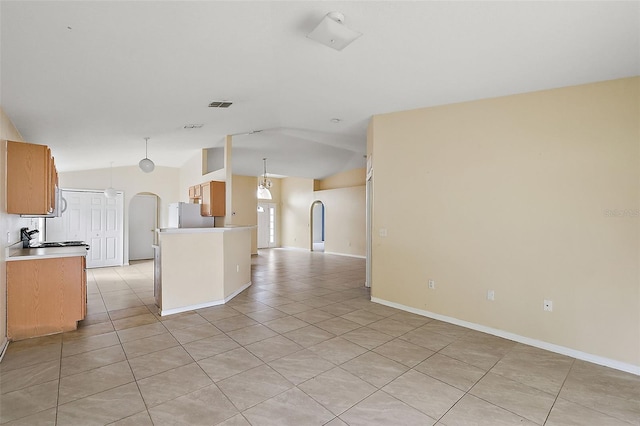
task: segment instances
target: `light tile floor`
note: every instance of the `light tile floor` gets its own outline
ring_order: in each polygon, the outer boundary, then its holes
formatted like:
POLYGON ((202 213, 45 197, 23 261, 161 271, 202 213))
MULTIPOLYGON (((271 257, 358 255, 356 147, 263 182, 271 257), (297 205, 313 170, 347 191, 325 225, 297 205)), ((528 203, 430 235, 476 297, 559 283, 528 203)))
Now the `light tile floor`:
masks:
POLYGON ((139 262, 127 267, 88 270, 88 317, 75 332, 11 343, 0 366, 0 423, 11 425, 297 425, 556 425, 640 425, 640 377, 602 367, 370 302, 369 292, 363 287, 364 260, 298 251, 276 249, 260 251, 253 259, 253 285, 228 304, 166 317, 157 316, 153 295, 153 263, 139 262))

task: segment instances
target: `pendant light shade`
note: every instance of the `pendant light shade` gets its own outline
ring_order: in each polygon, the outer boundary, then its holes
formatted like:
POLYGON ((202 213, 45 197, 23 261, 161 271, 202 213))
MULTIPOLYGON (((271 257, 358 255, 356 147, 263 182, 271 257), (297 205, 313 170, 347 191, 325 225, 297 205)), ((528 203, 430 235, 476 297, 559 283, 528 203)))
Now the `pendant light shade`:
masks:
POLYGON ((257 191, 257 199, 267 199, 272 200, 272 195, 269 189, 272 185, 272 183, 267 177, 266 162, 267 158, 263 158, 264 168, 264 173, 261 179, 260 179, 257 191))
POLYGON ((104 190, 104 195, 108 198, 115 198, 117 195, 117 191, 112 187, 110 187, 104 190))
POLYGON ((113 162, 111 162, 110 165, 110 186, 104 190, 104 195, 108 198, 114 198, 117 196, 117 192, 113 187, 112 178, 113 178, 112 174, 112 170, 113 162))
POLYGON ((154 170, 155 166, 154 162, 148 158, 148 141, 149 137, 145 137, 145 158, 141 160, 140 159, 139 166, 140 168, 143 172, 148 173, 152 172, 154 170))

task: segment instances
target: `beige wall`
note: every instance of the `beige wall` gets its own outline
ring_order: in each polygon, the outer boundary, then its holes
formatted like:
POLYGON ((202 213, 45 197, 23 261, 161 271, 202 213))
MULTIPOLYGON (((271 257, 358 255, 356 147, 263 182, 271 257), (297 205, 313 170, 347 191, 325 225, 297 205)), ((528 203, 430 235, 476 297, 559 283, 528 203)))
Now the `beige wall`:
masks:
POLYGON ((358 256, 366 256, 366 233, 365 225, 366 193, 364 185, 314 192, 314 199, 322 201, 325 207, 325 252, 358 256))
POLYGON ((195 306, 210 305, 214 303, 221 303, 227 298, 233 295, 251 282, 251 258, 249 251, 251 240, 251 231, 246 228, 237 228, 232 230, 203 232, 186 230, 179 230, 179 232, 161 232, 159 236, 161 255, 162 289, 162 314, 174 313, 191 309, 195 306))
MULTIPOLYGON (((314 201, 322 201, 325 206, 325 251, 331 253, 361 256, 366 256, 365 212, 366 204, 366 194, 364 185, 318 191, 313 191, 314 183, 313 179, 295 178, 284 178, 280 180, 281 196, 281 246, 305 249, 310 249, 311 234, 310 229, 311 206, 314 201)), ((337 175, 333 182, 337 185, 348 185, 355 182, 360 182, 361 168, 351 173, 337 175)))
POLYGON ((224 298, 227 298, 237 292, 244 286, 251 282, 251 256, 247 254, 252 241, 252 232, 241 231, 233 230, 224 232, 224 247, 223 251, 224 257, 224 298))
POLYGON ((281 246, 286 247, 310 249, 310 211, 311 205, 314 200, 312 179, 289 177, 280 180, 281 200, 281 207, 280 211, 281 217, 281 246))
MULTIPOLYGON (((167 227, 168 205, 181 200, 179 186, 181 169, 157 166, 152 173, 144 173, 137 166, 113 167, 113 188, 124 191, 125 202, 124 215, 124 261, 128 263, 128 245, 129 227, 128 220, 129 204, 134 196, 139 193, 147 193, 156 194, 159 199, 159 227, 167 227)), ((83 171, 65 172, 59 174, 60 188, 102 190, 109 186, 110 180, 110 168, 83 171)))
POLYGON ((0 107, 0 200, 2 200, 0 211, 0 354, 6 342, 6 267, 5 248, 8 246, 20 241, 20 228, 25 226, 34 229, 33 222, 29 219, 24 219, 17 215, 6 213, 6 140, 19 141, 23 141, 22 137, 11 121, 0 107))
POLYGON ((366 168, 359 168, 333 175, 321 180, 316 180, 314 185, 316 191, 365 185, 366 181, 366 168))
POLYGON ((623 363, 640 366, 639 208, 640 78, 634 78, 375 116, 371 129, 374 162, 373 255, 373 297, 503 331, 623 363), (543 312, 543 299, 553 300, 553 312, 543 312), (495 302, 487 301, 486 292, 495 290, 495 302), (437 282, 434 291, 427 288, 428 278, 437 282), (388 237, 379 236, 380 229, 387 229, 388 237))
POLYGON ((161 250, 162 300, 162 312, 180 309, 191 306, 200 305, 207 302, 220 301, 224 299, 225 269, 224 236, 222 232, 212 233, 171 233, 161 232, 159 238, 161 250))
POLYGON ((202 151, 198 149, 193 155, 179 170, 179 200, 176 201, 189 202, 188 191, 189 187, 209 181, 225 181, 225 170, 223 169, 212 172, 205 175, 202 174, 202 151))
MULTIPOLYGON (((232 182, 233 180, 232 211, 231 222, 227 225, 244 225, 257 226, 257 178, 248 176, 233 175, 232 182)), ((251 230, 251 253, 257 253, 257 227, 251 230)))

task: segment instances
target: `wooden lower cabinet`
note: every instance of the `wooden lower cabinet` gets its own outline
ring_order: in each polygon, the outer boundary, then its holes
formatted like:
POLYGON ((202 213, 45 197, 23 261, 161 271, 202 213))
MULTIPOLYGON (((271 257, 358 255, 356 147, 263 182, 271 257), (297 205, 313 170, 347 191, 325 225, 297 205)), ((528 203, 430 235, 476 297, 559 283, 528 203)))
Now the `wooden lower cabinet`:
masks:
POLYGON ((77 322, 86 316, 86 261, 84 256, 30 260, 11 261, 6 263, 7 275, 7 333, 10 340, 19 340, 77 329, 77 322))

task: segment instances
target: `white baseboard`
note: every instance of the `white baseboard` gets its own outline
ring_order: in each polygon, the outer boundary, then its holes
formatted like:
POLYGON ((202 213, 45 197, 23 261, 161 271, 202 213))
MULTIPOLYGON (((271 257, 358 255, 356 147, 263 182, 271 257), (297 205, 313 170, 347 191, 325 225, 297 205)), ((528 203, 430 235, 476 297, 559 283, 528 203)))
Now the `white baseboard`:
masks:
POLYGON ((334 252, 322 251, 324 252, 313 251, 308 248, 304 248, 288 246, 287 246, 278 247, 281 249, 297 251, 303 251, 309 253, 309 252, 316 253, 322 253, 326 254, 357 258, 366 259, 366 256, 362 255, 349 254, 343 253, 334 252))
POLYGON ((224 304, 228 302, 236 296, 246 289, 251 286, 252 282, 251 281, 241 287, 233 293, 223 299, 192 305, 176 308, 164 310, 160 311, 160 316, 165 316, 185 312, 193 310, 206 308, 220 305, 224 304))
POLYGON ((342 256, 347 257, 358 258, 362 259, 366 259, 366 256, 360 255, 351 254, 332 252, 328 252, 326 251, 323 253, 328 254, 342 256))
POLYGON ((619 370, 640 376, 640 366, 619 361, 612 359, 591 354, 566 347, 530 338, 501 330, 470 322, 411 307, 381 299, 372 297, 371 301, 380 304, 434 319, 460 326, 518 342, 527 345, 532 346, 570 357, 619 370))

